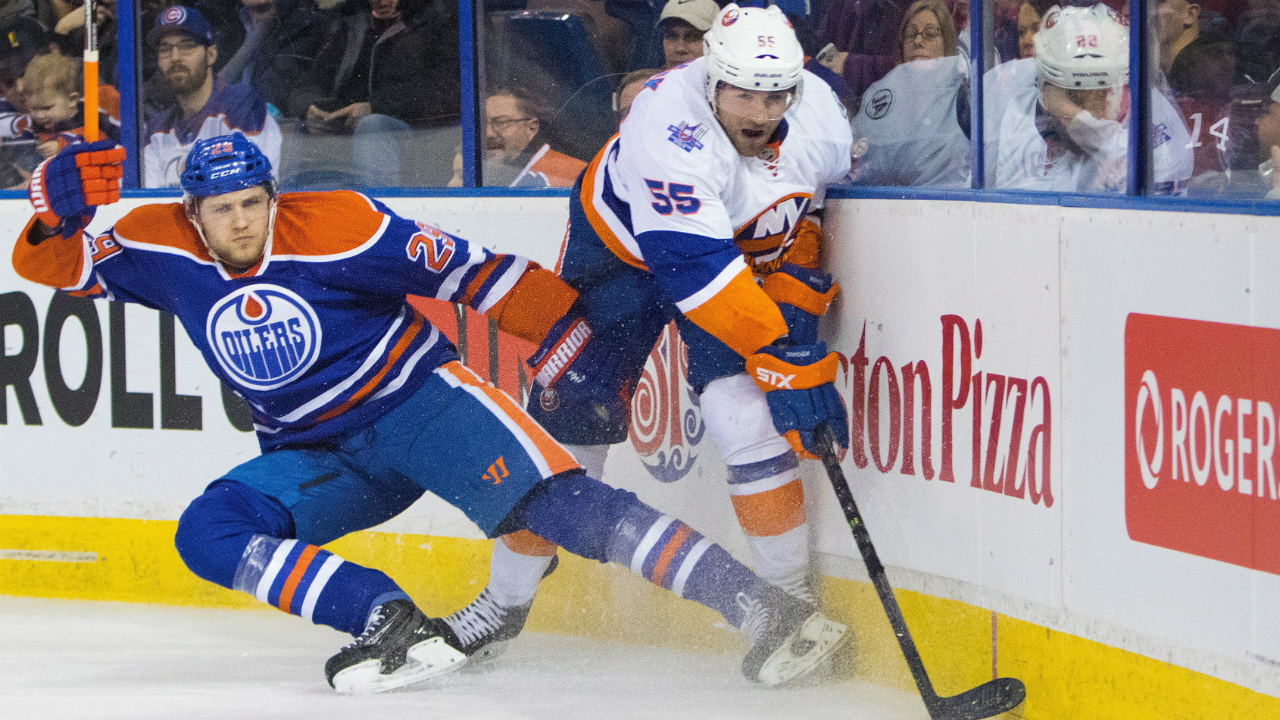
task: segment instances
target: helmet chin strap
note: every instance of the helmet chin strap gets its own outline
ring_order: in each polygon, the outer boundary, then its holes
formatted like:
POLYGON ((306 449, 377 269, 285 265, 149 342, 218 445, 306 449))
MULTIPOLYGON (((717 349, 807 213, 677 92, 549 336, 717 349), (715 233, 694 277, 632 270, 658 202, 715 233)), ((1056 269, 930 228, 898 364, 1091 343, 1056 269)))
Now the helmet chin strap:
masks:
MULTIPOLYGON (((215 251, 208 241, 201 222, 197 208, 200 198, 188 196, 184 200, 185 215, 195 228, 197 233, 210 256, 217 262, 227 268, 235 268, 215 251)), ((278 196, 271 191, 268 226, 263 251, 264 255, 273 238, 278 202, 278 196)))

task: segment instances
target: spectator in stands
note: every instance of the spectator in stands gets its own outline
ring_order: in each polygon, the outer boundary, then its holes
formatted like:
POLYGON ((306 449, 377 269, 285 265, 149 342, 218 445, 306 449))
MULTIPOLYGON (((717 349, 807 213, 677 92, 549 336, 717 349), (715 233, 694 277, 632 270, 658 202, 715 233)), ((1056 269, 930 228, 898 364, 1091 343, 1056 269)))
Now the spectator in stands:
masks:
POLYGON ((1018 55, 1020 59, 1033 58, 1035 53, 1034 38, 1035 34, 1039 32, 1042 18, 1049 8, 1057 4, 1057 0, 1027 0, 1018 7, 1017 24, 1018 55))
POLYGON ((1199 27, 1200 5, 1182 0, 1156 0, 1155 17, 1155 27, 1161 71, 1168 73, 1178 54, 1199 35, 1199 27))
MULTIPOLYGON (((99 56, 99 76, 102 81, 113 85, 118 85, 117 57, 116 38, 117 34, 116 19, 116 0, 96 0, 95 9, 99 56)), ((84 46, 84 14, 82 5, 71 10, 58 21, 54 27, 53 33, 64 55, 74 57, 81 52, 84 46)))
POLYGON ((238 16, 245 30, 245 39, 218 74, 219 78, 229 83, 247 81, 257 93, 287 116, 301 116, 307 109, 291 106, 290 99, 307 80, 317 53, 328 32, 329 17, 319 9, 313 0, 241 0, 238 16))
POLYGON ((169 110, 153 114, 147 121, 146 144, 144 150, 144 187, 173 187, 178 185, 182 162, 195 141, 241 131, 266 154, 274 166, 278 165, 282 140, 278 123, 268 114, 265 101, 246 84, 230 84, 214 77, 213 68, 218 52, 210 26, 197 10, 183 6, 172 6, 159 15, 146 40, 156 49, 159 70, 165 83, 177 98, 177 105, 169 110))
POLYGON ((970 175, 967 61, 959 55, 955 27, 943 0, 917 0, 906 9, 898 35, 898 66, 867 89, 861 106, 853 121, 854 137, 866 140, 866 151, 855 163, 853 178, 858 184, 946 187, 968 187, 970 175))
POLYGON ((1280 199, 1280 172, 1276 171, 1280 163, 1280 69, 1269 78, 1265 88, 1270 92, 1264 101, 1266 107, 1264 113, 1257 118, 1256 124, 1261 160, 1259 170, 1266 199, 1280 199))
POLYGON ((649 79, 661 70, 655 69, 640 69, 629 73, 623 77, 619 84, 618 90, 614 93, 613 102, 614 111, 618 113, 619 126, 626 119, 632 103, 649 79))
POLYGON ((1229 36, 1214 28, 1208 28, 1180 52, 1168 72, 1168 81, 1172 96, 1189 128, 1195 161, 1189 195, 1213 195, 1235 191, 1229 170, 1250 170, 1256 167, 1258 150, 1254 145, 1253 122, 1261 104, 1257 93, 1251 92, 1250 103, 1235 103, 1237 66, 1234 44, 1229 36))
POLYGON ((544 129, 537 103, 528 92, 518 89, 500 89, 489 96, 485 103, 486 132, 483 178, 486 185, 548 187, 571 187, 586 163, 552 149, 544 137, 544 129))
MULTIPOLYGON (((30 117, 30 125, 20 137, 39 141, 37 150, 43 158, 51 157, 68 145, 86 141, 82 91, 83 83, 81 62, 59 54, 48 54, 35 57, 28 65, 23 77, 23 95, 30 117)), ((101 133, 112 140, 119 141, 119 119, 99 110, 99 128, 101 133)))
POLYGON ((870 85, 886 75, 897 63, 897 32, 902 23, 906 4, 898 0, 831 0, 818 26, 818 37, 821 42, 834 44, 838 52, 823 63, 842 77, 849 94, 848 99, 853 106, 870 85))
MULTIPOLYGON (((29 62, 38 55, 59 52, 57 45, 38 22, 26 16, 9 19, 0 24, 0 91, 7 106, 0 110, 0 116, 8 115, 15 118, 26 113, 21 91, 21 79, 29 62)), ((0 127, 0 137, 12 136, 7 123, 0 127)))
POLYGON ((34 0, 0 0, 0 22, 18 17, 26 17, 35 19, 36 15, 36 10, 34 0))
POLYGON ((658 22, 658 27, 661 34, 664 59, 663 69, 668 69, 702 56, 703 46, 703 36, 710 27, 721 7, 713 0, 668 0, 664 6, 658 22))

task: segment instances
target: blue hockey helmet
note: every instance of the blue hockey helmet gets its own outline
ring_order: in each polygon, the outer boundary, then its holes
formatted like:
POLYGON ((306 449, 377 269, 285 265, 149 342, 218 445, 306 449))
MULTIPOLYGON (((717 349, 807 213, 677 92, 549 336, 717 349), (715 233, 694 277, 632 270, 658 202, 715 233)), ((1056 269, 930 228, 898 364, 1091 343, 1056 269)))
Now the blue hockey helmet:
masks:
POLYGON ((271 163, 263 152, 238 131, 233 134, 197 141, 188 154, 180 179, 181 186, 188 196, 195 198, 219 195, 269 183, 269 191, 274 193, 271 163))

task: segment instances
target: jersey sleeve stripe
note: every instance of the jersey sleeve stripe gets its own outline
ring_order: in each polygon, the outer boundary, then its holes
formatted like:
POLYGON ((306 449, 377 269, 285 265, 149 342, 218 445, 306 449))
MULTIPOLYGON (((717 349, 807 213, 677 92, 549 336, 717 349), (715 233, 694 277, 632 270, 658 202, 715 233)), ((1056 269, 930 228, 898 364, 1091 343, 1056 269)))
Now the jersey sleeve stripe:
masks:
POLYGON ((472 299, 471 305, 479 312, 488 313, 491 308, 508 294, 523 275, 530 264, 526 259, 513 256, 507 256, 514 260, 501 274, 496 273, 482 294, 472 299))
POLYGON ((787 326, 778 307, 755 283, 750 270, 742 263, 739 271, 721 290, 689 310, 681 309, 689 320, 719 339, 745 358, 787 334, 787 326))
POLYGON ((696 292, 682 300, 675 302, 676 306, 681 312, 686 314, 702 305, 729 286, 736 276, 747 270, 745 260, 739 255, 731 261, 712 281, 696 292))
POLYGON ((466 243, 468 253, 466 259, 447 275, 445 280, 441 283, 434 298, 448 302, 455 302, 455 296, 463 286, 469 284, 476 271, 478 266, 485 262, 490 255, 484 248, 476 244, 466 243))

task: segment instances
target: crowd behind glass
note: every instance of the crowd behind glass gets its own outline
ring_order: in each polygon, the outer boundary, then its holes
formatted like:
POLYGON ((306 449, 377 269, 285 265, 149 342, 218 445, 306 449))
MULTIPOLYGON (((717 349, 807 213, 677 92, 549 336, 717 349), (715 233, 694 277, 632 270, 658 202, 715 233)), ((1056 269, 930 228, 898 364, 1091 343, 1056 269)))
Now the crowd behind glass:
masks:
MULTIPOLYGON (((459 186, 463 180, 458 0, 189 0, 187 6, 142 0, 135 58, 139 64, 141 181, 145 187, 175 187, 181 159, 195 138, 238 128, 272 157, 284 188, 459 186)), ((701 39, 720 6, 711 0, 486 0, 478 7, 481 182, 496 186, 568 186, 622 122, 633 98, 654 74, 701 56, 701 39)), ((1130 117, 1129 8, 1126 0, 992 0, 986 3, 988 38, 981 54, 984 187, 1094 193, 1125 192, 1130 117), (1075 44, 1090 45, 1088 59, 1096 87, 1074 89, 1055 74, 1070 68, 1075 44)), ((969 0, 773 0, 788 14, 810 59, 806 67, 827 82, 848 108, 856 139, 853 184, 967 189, 973 182, 969 0)), ((1149 46, 1150 194, 1247 198, 1279 196, 1280 106, 1280 0, 1150 0, 1148 7, 1149 46)), ((76 137, 83 123, 78 74, 85 13, 70 0, 0 0, 0 187, 22 188, 34 166, 76 137)), ((115 0, 98 0, 97 13, 102 61, 99 115, 109 135, 120 136, 115 0)))

